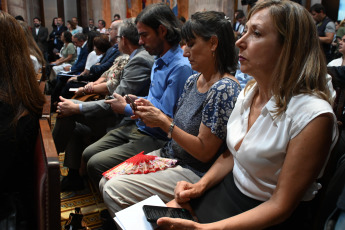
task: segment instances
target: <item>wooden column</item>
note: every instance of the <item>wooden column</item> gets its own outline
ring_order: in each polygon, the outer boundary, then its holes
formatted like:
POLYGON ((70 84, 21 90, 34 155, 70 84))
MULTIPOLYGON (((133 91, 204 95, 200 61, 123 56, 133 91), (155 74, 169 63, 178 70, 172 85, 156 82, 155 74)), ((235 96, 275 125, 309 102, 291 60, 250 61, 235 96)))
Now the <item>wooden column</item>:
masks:
POLYGON ((181 17, 182 16, 188 20, 189 16, 188 12, 189 8, 189 1, 185 0, 179 0, 177 1, 178 7, 178 17, 181 17))
POLYGON ((79 26, 85 27, 88 26, 88 19, 87 4, 87 0, 77 0, 77 16, 79 20, 79 26))
MULTIPOLYGON (((92 0, 87 0, 87 11, 88 19, 94 19, 95 26, 97 27, 97 19, 94 18, 94 14, 92 8, 92 0)), ((88 20, 87 23, 88 25, 88 20)))
POLYGON ((44 6, 43 0, 39 0, 39 4, 40 10, 39 12, 41 20, 41 25, 45 27, 45 23, 46 25, 45 21, 44 6))
POLYGON ((64 16, 65 18, 64 9, 64 0, 58 0, 56 1, 57 5, 57 9, 58 17, 64 18, 63 19, 65 24, 66 24, 65 20, 64 16))
POLYGON ((0 9, 1 10, 5 12, 8 12, 7 1, 8 0, 1 0, 0 9))
POLYGON ((106 27, 109 28, 111 24, 112 20, 111 9, 111 4, 110 0, 102 0, 102 15, 103 19, 106 23, 106 27))

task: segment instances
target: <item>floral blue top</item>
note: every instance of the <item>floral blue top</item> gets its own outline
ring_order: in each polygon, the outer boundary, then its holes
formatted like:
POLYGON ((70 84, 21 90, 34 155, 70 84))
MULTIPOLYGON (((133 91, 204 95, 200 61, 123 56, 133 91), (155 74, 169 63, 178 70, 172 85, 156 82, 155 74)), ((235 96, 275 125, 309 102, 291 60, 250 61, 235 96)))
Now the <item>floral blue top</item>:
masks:
MULTIPOLYGON (((176 111, 174 117, 174 124, 186 132, 195 136, 198 135, 201 122, 206 126, 210 128, 212 133, 224 141, 226 138, 226 128, 227 122, 236 102, 238 96, 241 90, 241 86, 236 82, 229 78, 223 78, 212 85, 208 92, 204 93, 200 93, 197 88, 197 81, 200 75, 201 74, 194 74, 186 82, 183 92, 178 102, 176 111)), ((181 166, 190 169, 198 175, 201 176, 207 171, 214 161, 225 148, 220 148, 213 160, 207 163, 204 163, 196 159, 182 148, 172 139, 162 148, 161 155, 163 157, 178 159, 181 166)))

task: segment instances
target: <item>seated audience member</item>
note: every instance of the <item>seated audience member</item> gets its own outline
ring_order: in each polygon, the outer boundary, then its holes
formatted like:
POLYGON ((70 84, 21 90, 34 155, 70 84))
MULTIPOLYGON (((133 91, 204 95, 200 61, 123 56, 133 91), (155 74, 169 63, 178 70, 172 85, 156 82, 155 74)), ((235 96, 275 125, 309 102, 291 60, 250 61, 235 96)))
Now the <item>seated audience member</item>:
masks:
MULTIPOLYGON (((78 75, 89 75, 91 66, 99 62, 103 55, 104 54, 97 55, 94 49, 94 39, 95 37, 99 37, 101 34, 97 31, 91 31, 87 34, 88 40, 88 50, 89 54, 86 62, 84 71, 83 71, 78 75)), ((105 53, 107 50, 104 52, 105 53)))
MULTIPOLYGON (((79 88, 75 93, 76 96, 79 96, 91 94, 96 94, 104 96, 111 96, 112 94, 120 83, 121 79, 120 78, 124 69, 125 65, 127 64, 129 60, 129 56, 127 54, 123 54, 116 58, 113 65, 110 69, 103 73, 101 77, 96 81, 94 82, 90 82, 86 85, 83 87, 79 87, 79 88)), ((119 46, 120 52, 121 50, 119 46)))
MULTIPOLYGON (((94 81, 94 79, 99 79, 94 77, 94 75, 90 74, 85 76, 82 72, 80 75, 73 76, 67 79, 67 84, 68 85, 64 84, 64 87, 61 92, 61 96, 65 97, 66 98, 70 98, 75 94, 68 89, 72 88, 76 88, 86 86, 87 82, 94 81)), ((103 35, 96 37, 94 40, 94 50, 97 56, 103 55, 109 50, 112 48, 108 36, 104 35, 103 35)))
MULTIPOLYGON (((65 158, 64 165, 69 168, 68 176, 62 180, 61 188, 63 191, 70 190, 83 189, 83 183, 78 173, 80 166, 82 153, 85 147, 105 135, 108 129, 113 127, 120 122, 123 117, 122 115, 114 115, 109 105, 102 100, 90 102, 82 102, 74 100, 68 100, 62 99, 58 106, 59 117, 57 119, 53 132, 53 137, 56 144, 57 151, 61 152, 65 151, 65 158)), ((144 48, 139 45, 139 35, 134 23, 130 22, 126 22, 121 26, 119 31, 120 41, 118 41, 120 51, 130 56, 130 60, 124 67, 123 71, 113 73, 121 74, 119 83, 112 93, 123 94, 134 94, 142 96, 147 95, 150 82, 150 74, 154 59, 144 48)))
POLYGON ((95 27, 94 22, 94 20, 93 19, 89 19, 89 22, 88 26, 83 28, 83 33, 85 34, 89 34, 89 32, 93 31, 97 31, 97 27, 95 27))
POLYGON ((339 42, 339 47, 338 45, 339 53, 343 54, 342 55, 342 57, 335 59, 330 62, 329 62, 327 66, 331 67, 334 66, 344 66, 345 64, 344 55, 345 57, 345 35, 344 35, 339 42))
POLYGON ((44 96, 39 90, 32 62, 29 56, 30 52, 26 40, 25 35, 18 22, 11 16, 4 11, 0 11, 0 67, 1 71, 0 76, 0 133, 1 161, 3 164, 0 169, 0 223, 1 229, 38 229, 34 222, 37 217, 33 215, 34 199, 33 176, 35 167, 34 156, 34 145, 35 145, 39 127, 38 122, 45 100, 44 96))
POLYGON ((122 21, 116 21, 111 24, 111 31, 108 38, 110 42, 113 47, 109 48, 98 63, 95 64, 90 67, 90 71, 87 73, 83 73, 76 79, 79 81, 94 81, 98 79, 103 73, 111 67, 114 61, 120 54, 119 50, 118 52, 117 37, 118 28, 122 23, 122 21))
POLYGON ((237 32, 241 23, 239 23, 241 22, 236 20, 238 14, 240 14, 244 15, 244 14, 243 10, 239 9, 235 11, 234 15, 235 21, 233 25, 233 28, 234 32, 237 32))
MULTIPOLYGON (((87 82, 96 81, 105 71, 109 69, 114 61, 120 54, 117 43, 117 32, 118 28, 122 23, 122 21, 112 22, 110 37, 106 35, 102 35, 101 38, 102 43, 107 43, 110 38, 110 43, 113 47, 108 48, 98 63, 95 64, 90 67, 90 71, 83 71, 80 75, 69 78, 67 83, 62 90, 61 95, 66 98, 71 98, 74 94, 74 92, 70 92, 69 88, 78 88, 86 85, 87 82)), ((105 50, 104 49, 96 51, 98 46, 93 46, 96 47, 95 51, 98 56, 102 54, 105 50)), ((95 40, 98 42, 98 39, 95 40)))
POLYGON ((236 15, 236 23, 238 22, 239 24, 236 30, 235 29, 236 38, 239 39, 242 35, 243 32, 245 28, 246 21, 246 17, 243 11, 241 10, 239 10, 236 15))
POLYGON ((342 38, 345 34, 345 19, 341 21, 340 20, 337 26, 336 24, 336 42, 340 42, 342 39, 342 38))
POLYGON ((330 95, 326 82, 326 66, 312 17, 301 5, 290 1, 267 0, 256 4, 249 14, 245 34, 235 43, 240 49, 239 56, 241 71, 254 77, 255 83, 248 85, 238 98, 227 125, 227 139, 228 151, 223 153, 204 176, 196 183, 178 182, 175 191, 175 200, 168 205, 173 206, 180 206, 193 209, 200 223, 182 219, 160 218, 157 222, 162 228, 181 229, 311 229, 310 212, 313 206, 312 200, 321 186, 316 179, 321 176, 331 150, 335 144, 337 137, 337 122, 330 103, 330 95))
POLYGON ((238 62, 238 66, 235 74, 235 78, 238 80, 240 84, 242 89, 244 89, 246 85, 249 81, 253 79, 254 78, 245 73, 242 73, 240 67, 241 66, 240 62, 238 62))
POLYGON ((78 33, 73 36, 72 41, 75 46, 80 48, 80 51, 75 62, 72 66, 68 65, 67 65, 62 69, 65 71, 70 71, 67 75, 62 73, 58 74, 57 76, 57 80, 56 85, 53 90, 52 93, 51 100, 52 106, 57 101, 61 93, 61 91, 69 78, 70 78, 71 74, 78 73, 82 72, 84 70, 86 62, 88 55, 87 36, 82 33, 78 33))
POLYGON ((32 35, 31 31, 26 22, 18 20, 18 22, 23 30, 25 35, 25 36, 28 46, 30 54, 30 57, 33 63, 35 72, 37 74, 42 67, 44 64, 45 66, 45 60, 43 55, 41 51, 34 40, 32 35))
POLYGON ((78 73, 82 72, 85 68, 85 66, 87 59, 89 53, 88 40, 87 36, 82 33, 78 33, 74 35, 73 34, 72 40, 73 44, 78 48, 79 48, 79 53, 76 60, 74 64, 70 66, 65 66, 63 70, 66 71, 68 71, 72 73, 78 73))
POLYGON ((178 181, 185 180, 195 184, 207 171, 214 161, 224 150, 226 134, 226 124, 240 92, 241 88, 237 80, 229 74, 236 69, 235 46, 235 40, 230 21, 226 19, 224 13, 212 11, 208 12, 199 12, 192 15, 191 20, 186 22, 182 29, 182 38, 187 42, 183 55, 189 59, 193 70, 199 72, 188 78, 183 92, 178 102, 173 120, 145 99, 139 99, 135 102, 138 107, 134 114, 142 120, 149 127, 159 127, 171 136, 171 140, 161 149, 148 154, 168 158, 176 159, 180 162, 178 166, 154 173, 144 174, 116 176, 109 180, 103 177, 100 183, 100 190, 103 194, 104 201, 112 216, 118 211, 130 205, 157 194, 163 201, 167 202, 174 198, 174 187, 178 181))
POLYGON ((24 22, 25 21, 23 17, 24 16, 18 15, 14 17, 16 18, 15 19, 18 21, 23 21, 24 22))
POLYGON ((333 55, 331 51, 331 44, 334 38, 335 32, 335 25, 333 21, 326 15, 325 7, 321 4, 318 3, 313 5, 310 8, 310 12, 316 24, 318 37, 324 52, 326 59, 327 63, 331 61, 333 57, 332 58, 333 55))
POLYGON ((77 33, 83 33, 83 28, 82 27, 78 25, 78 18, 76 17, 72 17, 72 21, 75 23, 77 31, 77 33))
POLYGON ((115 14, 113 20, 114 21, 120 20, 121 18, 119 14, 115 14))
POLYGON ((73 21, 69 20, 67 22, 67 29, 72 35, 72 36, 78 33, 78 31, 76 25, 73 21))
POLYGON ((68 31, 64 31, 61 36, 61 40, 65 43, 60 51, 60 58, 56 61, 49 63, 53 66, 52 71, 51 70, 49 79, 52 83, 56 78, 56 75, 63 70, 65 66, 69 66, 73 65, 77 57, 77 52, 75 46, 73 45, 72 38, 72 34, 68 31))
MULTIPOLYGON (((184 85, 187 79, 193 72, 187 59, 183 56, 183 52, 179 45, 181 39, 180 30, 180 23, 169 7, 165 4, 151 4, 144 9, 136 18, 137 29, 140 36, 139 44, 143 45, 148 52, 152 55, 158 55, 152 68, 150 89, 147 98, 154 106, 161 110, 167 115, 172 118, 176 107, 177 101, 183 91, 184 85)), ((96 187, 98 187, 99 182, 102 177, 102 173, 107 170, 142 151, 148 153, 159 148, 163 147, 168 139, 166 132, 159 128, 153 128, 147 127, 141 120, 129 121, 124 125, 109 132, 98 141, 85 149, 83 153, 83 158, 87 164, 87 172, 96 187)), ((119 94, 113 93, 114 99, 106 101, 111 107, 116 114, 124 114, 128 116, 133 115, 131 107, 126 102, 125 98, 119 94)), ((135 100, 137 96, 131 95, 131 99, 135 100)))
POLYGON ((105 34, 107 31, 106 27, 105 29, 106 25, 106 22, 104 20, 100 20, 98 21, 98 25, 97 32, 98 30, 101 34, 105 34))
POLYGON ((54 17, 52 21, 51 27, 52 25, 53 30, 57 28, 58 21, 58 17, 54 17))

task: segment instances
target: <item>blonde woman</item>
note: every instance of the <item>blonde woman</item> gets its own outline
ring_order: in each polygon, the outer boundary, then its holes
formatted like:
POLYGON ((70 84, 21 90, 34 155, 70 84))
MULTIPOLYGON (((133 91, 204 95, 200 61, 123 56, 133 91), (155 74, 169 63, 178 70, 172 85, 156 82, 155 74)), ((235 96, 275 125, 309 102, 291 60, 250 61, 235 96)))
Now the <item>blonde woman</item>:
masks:
POLYGON ((321 176, 331 150, 337 138, 337 130, 336 119, 330 104, 331 96, 326 83, 326 66, 312 17, 302 6, 291 1, 267 0, 259 3, 249 13, 244 35, 235 43, 239 48, 239 60, 241 64, 241 71, 254 77, 254 81, 240 94, 227 126, 227 141, 228 151, 223 153, 204 176, 195 184, 182 181, 177 183, 175 190, 175 200, 168 205, 173 206, 180 206, 193 209, 200 223, 180 219, 160 218, 157 225, 174 229, 311 229, 310 213, 312 208, 312 201, 321 186, 316 180, 321 176))

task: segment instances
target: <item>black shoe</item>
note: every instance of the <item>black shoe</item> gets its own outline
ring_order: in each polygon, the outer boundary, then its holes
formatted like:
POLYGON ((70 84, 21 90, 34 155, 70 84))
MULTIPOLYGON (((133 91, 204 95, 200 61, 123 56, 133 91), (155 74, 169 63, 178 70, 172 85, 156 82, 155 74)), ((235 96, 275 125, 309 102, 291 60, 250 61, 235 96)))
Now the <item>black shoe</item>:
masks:
POLYGON ((84 181, 82 177, 78 175, 79 176, 71 176, 70 175, 63 177, 63 178, 61 182, 61 192, 68 191, 75 191, 84 189, 84 181))

